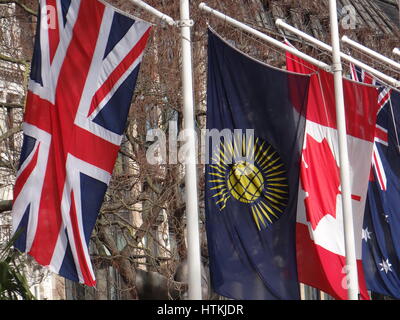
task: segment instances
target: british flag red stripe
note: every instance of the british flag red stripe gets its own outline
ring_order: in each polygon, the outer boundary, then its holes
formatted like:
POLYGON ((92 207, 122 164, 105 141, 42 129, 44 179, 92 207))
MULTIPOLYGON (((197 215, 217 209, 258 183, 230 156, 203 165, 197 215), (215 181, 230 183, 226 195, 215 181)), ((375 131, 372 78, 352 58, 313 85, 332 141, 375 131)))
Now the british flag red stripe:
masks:
MULTIPOLYGON (((383 164, 376 144, 379 143, 383 145, 388 146, 388 130, 384 128, 377 124, 376 123, 375 133, 373 157, 372 162, 372 166, 375 172, 375 175, 378 181, 378 183, 381 189, 382 190, 386 191, 387 185, 387 180, 383 164)), ((381 109, 384 104, 379 104, 379 106, 381 109)))
POLYGON ((382 190, 386 191, 387 181, 386 175, 382 164, 381 158, 380 158, 378 149, 376 148, 376 144, 374 144, 374 149, 372 163, 373 169, 375 170, 375 174, 377 178, 379 185, 381 189, 382 190))
POLYGON ((22 230, 21 235, 15 243, 16 247, 31 254, 38 262, 65 277, 91 286, 95 285, 95 278, 90 259, 88 244, 118 153, 140 65, 150 30, 150 24, 123 14, 103 2, 95 0, 41 0, 32 68, 23 127, 24 139, 14 193, 13 216, 13 231, 22 230), (56 19, 55 27, 51 28, 51 19, 56 19))
POLYGON ((375 130, 375 142, 381 143, 382 144, 386 146, 388 145, 388 130, 384 128, 377 124, 375 130))
POLYGON ((378 103, 380 108, 381 108, 389 101, 391 93, 391 89, 386 87, 382 87, 380 93, 378 97, 378 103))

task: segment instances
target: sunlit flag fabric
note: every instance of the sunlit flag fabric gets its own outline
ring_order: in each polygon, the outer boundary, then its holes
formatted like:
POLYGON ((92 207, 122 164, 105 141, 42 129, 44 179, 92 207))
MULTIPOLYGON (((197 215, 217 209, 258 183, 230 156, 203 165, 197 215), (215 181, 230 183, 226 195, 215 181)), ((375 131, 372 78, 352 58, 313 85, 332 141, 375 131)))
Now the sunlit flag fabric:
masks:
POLYGON ((69 279, 94 286, 95 278, 89 255, 88 244, 117 157, 144 49, 149 35, 150 25, 122 14, 103 2, 92 0, 49 0, 41 1, 23 128, 24 137, 15 187, 12 214, 14 231, 21 230, 21 234, 15 243, 16 247, 34 257, 40 264, 69 279))
POLYGON ((397 211, 400 206, 400 150, 399 146, 400 116, 400 91, 391 90, 382 85, 367 73, 352 65, 352 78, 357 81, 364 82, 375 82, 379 91, 378 104, 382 107, 378 114, 375 135, 372 178, 369 184, 367 202, 364 219, 364 224, 362 234, 362 243, 363 247, 362 258, 367 288, 374 292, 400 299, 400 216, 397 211))
POLYGON ((243 135, 225 136, 219 140, 209 138, 208 150, 211 164, 206 165, 206 189, 205 198, 207 239, 209 251, 210 269, 213 288, 220 295, 235 299, 299 299, 299 285, 297 279, 295 245, 295 224, 299 175, 300 153, 302 146, 305 118, 303 117, 309 80, 308 76, 290 73, 270 67, 250 58, 229 45, 209 30, 208 53, 207 119, 207 128, 211 137, 213 132, 239 130, 243 135))
MULTIPOLYGON (((297 256, 299 281, 324 291, 338 299, 348 299, 346 269, 342 199, 340 187, 340 171, 338 137, 336 118, 333 75, 317 68, 287 53, 287 70, 305 73, 312 73, 308 97, 306 130, 301 169, 301 182, 299 190, 296 236, 297 240, 297 256)), ((350 171, 352 208, 353 214, 356 254, 358 270, 359 288, 362 299, 369 299, 362 268, 361 255, 361 239, 363 218, 366 200, 378 106, 377 101, 378 93, 375 87, 364 85, 344 79, 343 84, 350 171)))

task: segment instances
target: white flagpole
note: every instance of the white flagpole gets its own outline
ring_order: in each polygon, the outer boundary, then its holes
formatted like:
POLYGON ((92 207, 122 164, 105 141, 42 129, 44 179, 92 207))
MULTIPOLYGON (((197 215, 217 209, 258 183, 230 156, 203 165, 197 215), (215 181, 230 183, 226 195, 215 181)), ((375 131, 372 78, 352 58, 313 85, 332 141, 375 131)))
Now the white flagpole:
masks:
POLYGON ((344 224, 344 233, 345 243, 347 280, 348 288, 348 300, 358 300, 358 295, 359 291, 358 282, 357 265, 355 243, 353 223, 353 217, 351 199, 350 169, 349 165, 346 126, 345 112, 343 91, 342 68, 340 53, 340 44, 338 24, 336 0, 329 0, 332 48, 332 58, 333 62, 332 67, 334 75, 334 83, 336 106, 336 112, 339 143, 340 173, 341 179, 342 203, 344 224))
POLYGON ((199 233, 198 202, 197 181, 196 148, 194 117, 192 59, 191 28, 193 23, 190 19, 189 6, 189 0, 180 0, 180 13, 181 21, 179 22, 181 29, 182 59, 183 105, 184 128, 186 133, 188 150, 186 156, 185 173, 186 207, 187 229, 188 253, 188 279, 189 299, 194 300, 202 300, 201 275, 201 263, 199 233))
POLYGON ((357 42, 353 40, 352 40, 346 36, 343 36, 341 40, 345 43, 379 60, 390 65, 395 68, 400 70, 400 63, 395 62, 394 60, 390 59, 383 55, 369 48, 364 46, 357 42))
POLYGON ((169 16, 161 12, 153 7, 149 5, 143 1, 139 0, 128 0, 132 3, 138 6, 152 14, 156 16, 162 20, 166 22, 170 25, 174 25, 175 23, 174 19, 173 19, 169 16))
POLYGON ((209 7, 204 3, 200 3, 199 6, 200 9, 211 14, 228 23, 236 27, 252 34, 276 47, 289 52, 298 57, 324 70, 329 71, 331 70, 331 67, 327 64, 312 57, 307 55, 302 52, 279 41, 259 31, 252 28, 247 25, 232 18, 214 9, 209 7))
POLYGON ((190 28, 194 22, 190 19, 189 0, 180 0, 180 5, 181 21, 175 22, 172 18, 140 0, 128 0, 151 13, 171 25, 178 25, 181 29, 182 57, 182 86, 184 127, 186 135, 186 141, 188 149, 186 155, 185 172, 186 216, 187 220, 188 264, 188 291, 189 299, 194 300, 202 300, 201 275, 201 266, 198 203, 197 178, 196 153, 196 136, 194 122, 193 82, 192 68, 191 35, 190 28))
MULTIPOLYGON (((349 62, 361 68, 392 86, 396 88, 400 86, 400 81, 397 80, 381 72, 358 60, 340 51, 340 57, 349 62)), ((286 23, 280 19, 276 19, 276 25, 285 29, 312 43, 321 48, 328 51, 332 52, 332 46, 329 45, 301 31, 286 23)))

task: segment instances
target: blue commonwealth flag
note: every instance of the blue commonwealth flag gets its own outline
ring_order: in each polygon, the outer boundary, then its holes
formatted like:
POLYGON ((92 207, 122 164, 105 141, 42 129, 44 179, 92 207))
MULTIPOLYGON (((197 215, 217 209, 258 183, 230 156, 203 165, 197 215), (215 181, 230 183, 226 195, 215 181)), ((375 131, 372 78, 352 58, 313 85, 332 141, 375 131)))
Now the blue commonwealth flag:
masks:
POLYGON ((373 180, 369 184, 367 203, 362 234, 363 244, 362 258, 367 288, 374 292, 400 299, 400 216, 399 212, 400 202, 400 126, 400 92, 392 90, 390 99, 378 113, 376 134, 373 158, 373 180))
POLYGON ((206 149, 210 161, 206 166, 205 208, 211 279, 214 291, 223 296, 234 299, 272 299, 300 299, 297 275, 295 244, 295 230, 299 169, 305 124, 305 111, 309 76, 290 73, 268 66, 245 55, 231 46, 210 30, 208 41, 207 127, 208 131, 208 144, 206 149))

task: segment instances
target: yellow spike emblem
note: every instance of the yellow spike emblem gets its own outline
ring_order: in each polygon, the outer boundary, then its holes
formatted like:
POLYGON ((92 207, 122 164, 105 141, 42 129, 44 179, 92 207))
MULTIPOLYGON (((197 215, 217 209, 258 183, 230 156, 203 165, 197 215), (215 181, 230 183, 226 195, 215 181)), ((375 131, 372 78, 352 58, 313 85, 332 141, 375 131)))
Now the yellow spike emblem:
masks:
POLYGON ((287 206, 289 191, 288 181, 286 175, 284 164, 278 153, 270 145, 258 138, 250 137, 254 143, 246 142, 244 137, 222 142, 215 154, 216 163, 209 166, 209 179, 210 189, 213 193, 213 197, 221 212, 225 209, 228 201, 238 201, 249 206, 251 214, 258 229, 264 228, 273 223, 282 215, 287 206))

